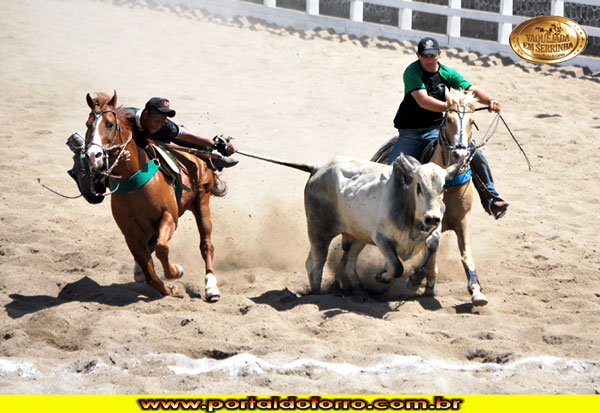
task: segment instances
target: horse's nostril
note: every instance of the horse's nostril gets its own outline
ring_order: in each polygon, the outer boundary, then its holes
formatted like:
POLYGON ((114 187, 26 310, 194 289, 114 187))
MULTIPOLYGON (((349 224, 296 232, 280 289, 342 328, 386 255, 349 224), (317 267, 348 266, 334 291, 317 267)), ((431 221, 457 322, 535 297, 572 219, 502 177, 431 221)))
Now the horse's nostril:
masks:
POLYGON ((429 216, 425 218, 425 223, 428 225, 435 225, 439 224, 440 220, 440 218, 436 216, 429 216))
POLYGON ((102 153, 100 152, 96 152, 94 155, 95 158, 100 158, 102 155, 102 153))

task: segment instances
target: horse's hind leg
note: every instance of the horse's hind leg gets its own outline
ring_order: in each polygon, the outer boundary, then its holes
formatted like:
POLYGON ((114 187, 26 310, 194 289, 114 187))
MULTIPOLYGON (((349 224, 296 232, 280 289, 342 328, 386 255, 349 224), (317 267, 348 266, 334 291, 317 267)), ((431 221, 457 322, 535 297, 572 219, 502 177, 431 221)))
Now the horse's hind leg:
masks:
POLYGON ((169 262, 169 246, 168 244, 176 228, 176 223, 171 213, 166 210, 163 214, 159 223, 158 233, 159 233, 156 243, 155 252, 163 267, 165 277, 168 279, 177 279, 182 277, 184 272, 182 267, 177 264, 173 264, 169 262))
POLYGON ((200 249, 202 257, 205 262, 205 296, 207 301, 217 301, 220 297, 220 292, 217 285, 217 280, 213 270, 213 265, 214 247, 211 240, 212 230, 212 221, 209 207, 210 193, 201 193, 196 201, 196 206, 192 210, 194 214, 200 235, 200 249))

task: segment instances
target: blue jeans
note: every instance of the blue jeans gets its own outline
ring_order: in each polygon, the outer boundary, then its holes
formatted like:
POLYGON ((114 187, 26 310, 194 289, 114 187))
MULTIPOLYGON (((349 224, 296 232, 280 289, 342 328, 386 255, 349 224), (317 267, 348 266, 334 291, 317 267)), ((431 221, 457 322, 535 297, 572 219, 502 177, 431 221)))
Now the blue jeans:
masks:
MULTIPOLYGON (((398 139, 391 151, 387 163, 391 165, 401 152, 414 157, 418 159, 421 153, 429 143, 439 137, 439 124, 428 128, 406 129, 398 129, 399 135, 398 139)), ((481 150, 477 149, 471 163, 472 172, 478 176, 489 191, 495 196, 499 196, 495 187, 489 164, 481 150)), ((486 209, 489 196, 488 198, 476 185, 475 187, 479 194, 482 204, 486 209)))

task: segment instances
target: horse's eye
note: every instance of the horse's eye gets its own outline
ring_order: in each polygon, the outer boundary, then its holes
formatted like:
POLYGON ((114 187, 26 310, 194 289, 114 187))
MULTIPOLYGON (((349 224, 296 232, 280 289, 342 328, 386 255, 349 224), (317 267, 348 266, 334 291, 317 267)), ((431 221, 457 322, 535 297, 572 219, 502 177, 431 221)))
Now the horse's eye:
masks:
POLYGON ((114 125, 112 122, 108 121, 105 124, 105 125, 108 129, 112 129, 114 125))

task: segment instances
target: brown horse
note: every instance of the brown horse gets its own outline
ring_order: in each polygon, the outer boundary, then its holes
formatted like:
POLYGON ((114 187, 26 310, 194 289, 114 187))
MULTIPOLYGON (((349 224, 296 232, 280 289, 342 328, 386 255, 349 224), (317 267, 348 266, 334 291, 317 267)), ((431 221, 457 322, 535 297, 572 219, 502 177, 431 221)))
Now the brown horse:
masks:
POLYGON ((213 269, 213 259, 214 249, 211 240, 212 225, 209 204, 211 194, 222 196, 224 191, 219 192, 216 185, 217 177, 201 158, 185 153, 179 153, 177 157, 183 165, 182 183, 192 190, 181 192, 181 196, 177 197, 173 186, 161 172, 156 172, 158 161, 150 159, 143 149, 137 145, 133 137, 133 125, 125 118, 122 107, 117 107, 116 90, 112 97, 100 92, 94 99, 88 94, 86 98, 91 111, 86 123, 87 129, 85 142, 87 155, 94 170, 104 173, 111 182, 111 187, 115 187, 111 196, 111 207, 113 216, 135 261, 134 275, 139 282, 142 272, 147 284, 164 296, 177 294, 176 287, 165 285, 156 274, 151 254, 155 252, 163 267, 165 277, 170 280, 181 278, 184 270, 180 265, 169 262, 169 242, 177 226, 178 218, 187 210, 191 210, 195 217, 200 236, 200 250, 205 263, 205 297, 207 301, 218 300, 220 295, 213 269), (118 191, 119 186, 125 191, 118 191))
MULTIPOLYGON (((471 92, 467 92, 460 90, 446 90, 447 111, 440 129, 440 138, 430 161, 444 167, 460 162, 464 162, 457 178, 452 182, 447 182, 444 192, 444 201, 446 208, 442 223, 442 231, 453 230, 456 234, 462 263, 466 273, 468 282, 468 287, 473 306, 482 306, 487 304, 488 300, 482 292, 471 251, 471 209, 473 201, 473 189, 471 183, 471 173, 467 162, 475 149, 470 145, 474 121, 473 115, 477 101, 471 92)), ((436 253, 433 253, 427 266, 426 277, 427 281, 425 295, 434 295, 438 269, 436 261, 436 253)), ((389 154, 397 139, 397 136, 380 148, 371 160, 376 162, 387 163, 389 154)), ((423 278, 423 274, 414 274, 407 279, 407 287, 413 291, 418 290, 423 278)))

